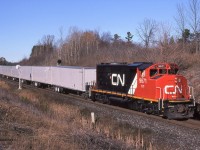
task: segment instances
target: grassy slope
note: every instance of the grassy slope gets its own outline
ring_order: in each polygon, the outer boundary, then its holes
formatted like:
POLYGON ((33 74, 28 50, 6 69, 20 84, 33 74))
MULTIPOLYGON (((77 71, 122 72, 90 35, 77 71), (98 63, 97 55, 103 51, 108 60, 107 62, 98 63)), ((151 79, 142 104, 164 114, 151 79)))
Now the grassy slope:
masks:
POLYGON ((46 94, 28 90, 27 88, 20 91, 15 87, 9 85, 3 81, 0 81, 0 124, 1 128, 0 133, 0 148, 21 149, 92 149, 126 149, 139 148, 143 149, 148 148, 152 149, 151 141, 145 141, 138 130, 133 128, 126 123, 116 121, 108 116, 103 118, 98 118, 95 128, 92 125, 90 119, 90 111, 88 108, 84 108, 65 103, 58 97, 52 97, 46 94))

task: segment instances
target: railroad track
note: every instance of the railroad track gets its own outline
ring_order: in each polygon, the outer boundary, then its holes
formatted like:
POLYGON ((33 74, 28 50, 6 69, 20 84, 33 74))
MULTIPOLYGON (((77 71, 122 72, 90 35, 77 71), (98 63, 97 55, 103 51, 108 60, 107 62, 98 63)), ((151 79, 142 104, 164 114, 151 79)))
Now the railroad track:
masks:
MULTIPOLYGON (((23 84, 23 87, 29 89, 39 91, 47 92, 53 96, 61 96, 64 98, 70 98, 81 101, 85 103, 96 105, 97 105, 100 107, 106 107, 106 108, 118 111, 123 111, 121 112, 133 115, 141 116, 145 117, 149 119, 153 119, 156 121, 161 121, 170 125, 175 125, 187 128, 196 130, 200 130, 200 121, 192 119, 184 120, 171 120, 165 119, 160 116, 151 115, 144 113, 132 110, 129 109, 116 106, 104 104, 99 102, 94 102, 88 99, 84 99, 84 98, 78 95, 70 94, 57 93, 52 90, 53 89, 45 88, 37 88, 30 85, 23 84)), ((17 89, 18 83, 19 82, 15 82, 11 80, 4 80, 9 83, 15 85, 17 89)))

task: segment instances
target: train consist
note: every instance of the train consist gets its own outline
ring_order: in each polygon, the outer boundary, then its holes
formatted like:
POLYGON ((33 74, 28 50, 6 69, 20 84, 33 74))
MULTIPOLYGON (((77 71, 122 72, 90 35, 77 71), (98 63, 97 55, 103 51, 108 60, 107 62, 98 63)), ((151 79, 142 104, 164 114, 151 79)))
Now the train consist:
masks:
POLYGON ((36 86, 43 87, 51 87, 57 92, 66 92, 72 91, 90 98, 90 99, 94 101, 98 100, 104 103, 109 103, 113 101, 126 101, 129 108, 146 113, 158 115, 171 119, 181 119, 193 117, 195 106, 195 100, 193 94, 193 88, 187 85, 187 80, 181 75, 177 75, 178 69, 177 64, 161 63, 156 64, 143 62, 137 62, 132 64, 122 63, 105 63, 99 64, 96 68, 80 67, 63 67, 59 66, 49 67, 23 66, 17 68, 14 66, 0 66, 0 76, 15 79, 19 79, 23 82, 30 83, 36 86))
POLYGON ((66 92, 75 91, 78 93, 84 93, 88 90, 85 89, 96 80, 96 70, 95 68, 85 67, 81 67, 61 66, 62 67, 52 66, 45 67, 39 66, 9 66, 0 66, 0 74, 3 76, 10 78, 14 80, 19 79, 23 82, 30 84, 30 83, 37 87, 49 87, 53 88, 56 92, 66 92))

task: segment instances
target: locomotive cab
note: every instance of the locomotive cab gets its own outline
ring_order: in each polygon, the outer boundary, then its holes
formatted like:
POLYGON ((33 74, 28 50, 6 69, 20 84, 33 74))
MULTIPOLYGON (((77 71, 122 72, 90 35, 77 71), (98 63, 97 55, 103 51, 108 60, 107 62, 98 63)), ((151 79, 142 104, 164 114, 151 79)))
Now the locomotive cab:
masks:
MULTIPOLYGON (((178 70, 178 66, 175 64, 171 64, 161 63, 159 64, 155 64, 146 69, 146 77, 148 82, 140 82, 143 81, 145 76, 144 73, 140 73, 139 84, 141 84, 137 87, 139 87, 138 91, 148 91, 146 96, 151 99, 154 100, 156 99, 158 102, 158 109, 164 113, 164 115, 168 117, 173 119, 186 118, 192 117, 193 115, 194 100, 192 98, 193 93, 191 93, 191 88, 188 86, 186 78, 181 75, 177 74, 178 70)), ((142 96, 140 92, 137 93, 142 96)))
POLYGON ((152 79, 155 83, 156 89, 157 89, 155 95, 154 95, 156 99, 158 99, 162 98, 163 100, 176 101, 185 100, 189 100, 191 95, 187 82, 186 78, 181 75, 177 74, 178 70, 178 66, 174 64, 156 64, 148 68, 149 74, 149 80, 152 81, 152 79))

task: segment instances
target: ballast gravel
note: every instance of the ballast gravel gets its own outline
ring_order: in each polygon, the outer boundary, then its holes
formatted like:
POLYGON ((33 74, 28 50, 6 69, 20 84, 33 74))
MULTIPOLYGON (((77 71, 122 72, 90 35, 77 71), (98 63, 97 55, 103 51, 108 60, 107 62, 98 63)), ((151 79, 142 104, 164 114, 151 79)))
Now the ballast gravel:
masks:
MULTIPOLYGON (((169 124, 156 119, 153 119, 147 116, 141 116, 137 114, 135 115, 129 114, 129 113, 110 108, 97 105, 91 103, 87 103, 80 101, 73 101, 74 104, 79 106, 80 107, 84 107, 95 113, 97 116, 101 117, 105 117, 109 116, 114 119, 120 122, 125 122, 129 124, 134 128, 138 128, 142 130, 150 131, 152 136, 148 137, 148 141, 155 145, 157 149, 176 150, 200 150, 200 130, 191 129, 186 127, 178 126, 180 125, 169 124)), ((180 121, 183 123, 184 125, 184 121, 180 121)))

